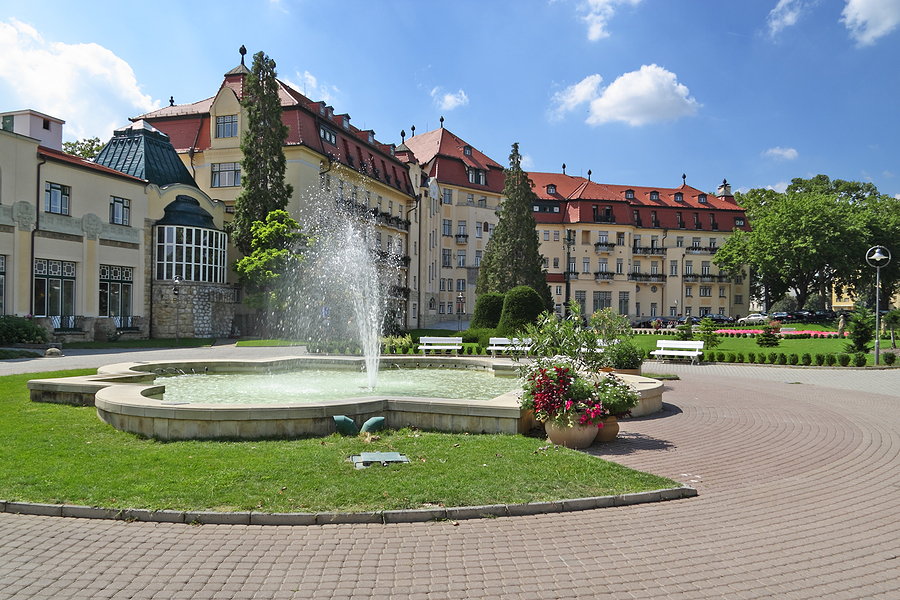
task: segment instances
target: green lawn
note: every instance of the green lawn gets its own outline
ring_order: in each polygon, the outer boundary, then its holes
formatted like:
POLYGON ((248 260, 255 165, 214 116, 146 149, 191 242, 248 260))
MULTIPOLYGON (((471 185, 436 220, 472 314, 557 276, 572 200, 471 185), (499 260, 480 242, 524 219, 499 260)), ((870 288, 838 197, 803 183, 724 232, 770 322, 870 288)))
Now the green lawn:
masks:
POLYGON ((84 375, 93 371, 74 371, 0 377, 0 499, 122 508, 237 511, 256 510, 271 512, 368 511, 422 507, 428 505, 461 506, 503 503, 519 503, 634 492, 678 486, 673 481, 622 467, 584 453, 550 446, 541 439, 521 436, 447 434, 408 430, 381 433, 379 439, 334 436, 303 440, 159 442, 120 432, 98 420, 94 408, 35 403, 29 401, 26 382, 33 378, 84 375), (411 458, 411 464, 355 470, 346 458, 364 451, 397 451, 411 458))

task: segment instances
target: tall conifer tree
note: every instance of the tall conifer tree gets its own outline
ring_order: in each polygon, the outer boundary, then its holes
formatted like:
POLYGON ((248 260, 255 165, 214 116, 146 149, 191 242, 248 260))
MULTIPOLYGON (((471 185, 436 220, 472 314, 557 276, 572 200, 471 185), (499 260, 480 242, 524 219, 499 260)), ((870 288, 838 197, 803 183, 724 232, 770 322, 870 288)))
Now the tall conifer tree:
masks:
POLYGON ((504 170, 505 176, 504 199, 499 215, 499 220, 486 246, 475 289, 478 294, 490 292, 505 293, 515 287, 523 285, 533 288, 539 295, 549 310, 551 306, 550 289, 546 282, 546 273, 543 269, 543 258, 539 250, 539 240, 532 208, 537 198, 533 183, 521 166, 518 143, 513 143, 511 152, 509 168, 504 170))
POLYGON ((279 97, 279 85, 276 79, 275 62, 262 52, 254 54, 252 70, 245 80, 244 94, 241 103, 247 122, 241 141, 242 158, 241 165, 242 191, 235 203, 235 212, 231 227, 232 240, 237 249, 247 256, 252 252, 252 226, 255 221, 265 222, 270 211, 285 209, 293 192, 293 186, 284 181, 286 162, 282 146, 290 130, 282 121, 282 108, 279 97))

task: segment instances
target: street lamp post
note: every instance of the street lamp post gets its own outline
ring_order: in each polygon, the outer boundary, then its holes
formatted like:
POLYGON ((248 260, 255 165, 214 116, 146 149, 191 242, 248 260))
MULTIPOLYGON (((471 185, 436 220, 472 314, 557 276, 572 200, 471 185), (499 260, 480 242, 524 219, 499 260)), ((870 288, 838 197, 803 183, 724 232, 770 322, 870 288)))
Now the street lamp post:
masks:
POLYGON ((179 334, 179 316, 180 311, 179 294, 179 288, 182 281, 182 277, 177 275, 173 279, 174 286, 173 287, 173 296, 176 309, 175 338, 176 336, 176 346, 180 345, 179 334))
POLYGON ((892 258, 889 250, 882 246, 874 246, 866 252, 866 260, 868 264, 876 269, 876 303, 875 346, 875 357, 874 362, 875 366, 879 366, 880 356, 880 269, 888 264, 892 258))
POLYGON ((575 244, 575 241, 571 229, 567 229, 564 244, 564 248, 566 251, 565 278, 565 295, 563 316, 568 318, 570 310, 569 306, 571 291, 571 251, 575 244))
POLYGON ((456 306, 458 318, 458 323, 457 332, 461 331, 461 321, 462 311, 464 310, 465 302, 465 298, 460 291, 456 299, 457 306, 456 306))

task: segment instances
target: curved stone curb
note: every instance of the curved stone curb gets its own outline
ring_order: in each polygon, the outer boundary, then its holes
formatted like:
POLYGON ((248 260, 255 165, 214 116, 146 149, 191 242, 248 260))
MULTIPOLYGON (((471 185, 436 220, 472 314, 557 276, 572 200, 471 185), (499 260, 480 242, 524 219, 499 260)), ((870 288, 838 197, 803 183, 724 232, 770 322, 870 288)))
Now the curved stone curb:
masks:
POLYGON ((522 516, 579 511, 680 499, 699 496, 697 490, 689 486, 626 494, 511 505, 502 504, 479 506, 380 511, 353 513, 326 512, 314 513, 268 513, 247 511, 237 512, 183 511, 103 508, 74 505, 0 501, 0 512, 26 515, 168 523, 247 525, 287 525, 296 526, 338 524, 371 524, 410 523, 447 520, 454 521, 473 519, 522 516))

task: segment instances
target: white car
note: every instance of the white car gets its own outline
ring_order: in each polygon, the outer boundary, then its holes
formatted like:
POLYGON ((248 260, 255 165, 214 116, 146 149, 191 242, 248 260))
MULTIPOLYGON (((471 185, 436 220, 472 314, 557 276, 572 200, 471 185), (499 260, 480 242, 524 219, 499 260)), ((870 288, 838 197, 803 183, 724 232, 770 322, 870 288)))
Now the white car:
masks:
POLYGON ((764 323, 767 321, 767 317, 765 315, 758 313, 754 313, 745 317, 738 319, 738 324, 745 324, 764 323))

